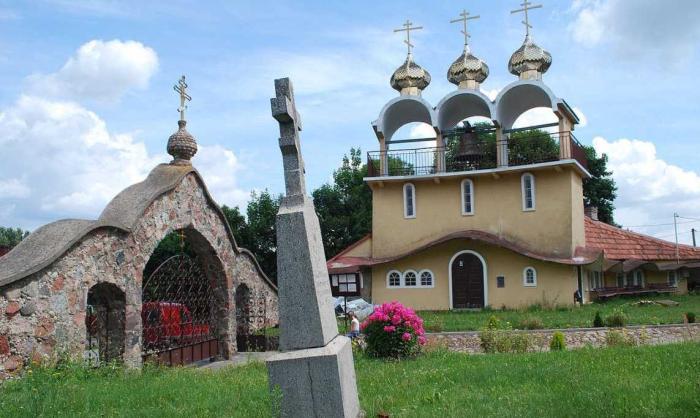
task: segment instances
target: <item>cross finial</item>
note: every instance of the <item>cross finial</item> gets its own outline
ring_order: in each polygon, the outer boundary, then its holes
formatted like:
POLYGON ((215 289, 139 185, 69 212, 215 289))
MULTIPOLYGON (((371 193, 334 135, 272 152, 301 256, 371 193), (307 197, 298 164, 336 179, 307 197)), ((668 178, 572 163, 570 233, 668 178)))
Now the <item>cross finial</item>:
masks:
POLYGON ((529 22, 528 10, 536 9, 544 7, 541 4, 533 6, 531 2, 526 0, 520 5, 524 8, 520 9, 511 11, 511 14, 519 13, 520 12, 524 12, 525 20, 521 22, 525 25, 526 29, 526 36, 530 36, 530 30, 532 27, 529 22))
POLYGON ((185 111, 187 107, 185 103, 187 101, 191 101, 191 97, 187 94, 186 90, 188 86, 185 80, 185 76, 183 75, 178 81, 178 83, 173 86, 174 90, 179 93, 180 97, 180 106, 178 110, 180 113, 180 120, 185 120, 185 111))
POLYGON ((394 29, 393 33, 400 32, 406 32, 406 38, 404 42, 407 46, 407 50, 409 55, 411 54, 411 50, 414 46, 410 41, 410 31, 415 30, 420 30, 424 28, 421 26, 412 26, 414 25, 410 20, 406 20, 406 22, 402 26, 404 27, 400 29, 394 29))
POLYGON ((460 14, 461 17, 450 21, 452 23, 463 22, 463 29, 461 32, 464 36, 464 43, 466 47, 468 44, 468 40, 470 36, 468 32, 467 25, 468 20, 471 20, 480 18, 480 15, 470 16, 470 13, 464 10, 460 14))

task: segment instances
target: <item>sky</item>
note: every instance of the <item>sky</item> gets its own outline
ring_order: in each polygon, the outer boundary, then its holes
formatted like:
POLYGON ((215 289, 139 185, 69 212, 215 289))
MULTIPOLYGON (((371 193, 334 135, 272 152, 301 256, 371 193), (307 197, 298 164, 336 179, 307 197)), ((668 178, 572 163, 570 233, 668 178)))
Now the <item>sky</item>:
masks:
MULTIPOLYGON (((507 61, 525 37, 521 17, 508 13, 519 6, 520 0, 444 1, 202 1, 37 0, 20 2, 0 1, 0 225, 32 229, 60 218, 97 218, 110 199, 126 186, 143 179, 156 164, 170 160, 165 150, 168 137, 177 129, 179 99, 171 87, 185 73, 192 99, 187 110, 188 127, 201 148, 193 160, 219 204, 245 207, 252 191, 284 192, 277 124, 270 115, 269 98, 274 95, 274 78, 291 77, 303 123, 301 138, 309 191, 331 180, 332 173, 352 146, 367 151, 379 149, 371 124, 385 103, 399 94, 389 86, 389 76, 406 58, 402 35, 391 32, 408 18, 425 29, 412 34, 415 61, 432 73, 432 82, 422 95, 433 105, 456 88, 445 79, 448 66, 462 53, 461 25, 448 23, 465 8, 481 19, 470 21, 472 53, 487 62, 492 72, 481 88, 490 97, 516 79, 507 70, 507 61)), ((618 189, 615 220, 626 228, 673 240, 673 212, 679 213, 679 241, 690 242, 690 228, 700 229, 700 159, 697 109, 700 32, 700 2, 689 0, 666 2, 646 0, 542 0, 543 8, 530 12, 534 41, 552 53, 553 63, 543 81, 576 109, 583 122, 575 129, 578 140, 607 155, 618 189)), ((539 109, 522 116, 519 124, 545 121, 553 116, 539 109)), ((396 135, 420 136, 421 126, 407 126, 396 135)))

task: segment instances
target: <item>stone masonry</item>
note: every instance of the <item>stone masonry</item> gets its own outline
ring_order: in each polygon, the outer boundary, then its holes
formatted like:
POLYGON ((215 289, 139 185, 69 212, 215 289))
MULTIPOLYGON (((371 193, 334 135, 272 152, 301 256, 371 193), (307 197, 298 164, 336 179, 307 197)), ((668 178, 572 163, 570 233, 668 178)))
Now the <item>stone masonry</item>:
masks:
MULTIPOLYGON (((164 164, 155 168, 145 183, 153 176, 173 177, 173 187, 147 202, 140 202, 146 210, 133 219, 133 224, 126 227, 118 222, 107 223, 99 221, 49 264, 34 273, 6 284, 0 279, 0 379, 17 372, 29 361, 40 361, 62 355, 81 357, 86 347, 86 302, 89 289, 99 283, 111 283, 124 292, 126 313, 124 361, 129 366, 140 367, 142 328, 141 311, 143 270, 158 243, 171 231, 182 230, 196 252, 207 264, 218 291, 220 308, 225 310, 217 329, 219 340, 223 342, 220 350, 225 358, 236 351, 234 289, 243 282, 257 294, 266 294, 269 317, 266 322, 272 324, 278 322, 276 288, 264 275, 251 253, 237 247, 222 213, 210 197, 198 173, 190 167, 178 167, 164 164)), ((125 211, 131 210, 132 202, 124 198, 129 207, 125 211)), ((107 209, 116 210, 112 202, 107 209)), ((12 252, 2 258, 12 258, 12 252)), ((0 274, 4 265, 0 262, 0 274)))

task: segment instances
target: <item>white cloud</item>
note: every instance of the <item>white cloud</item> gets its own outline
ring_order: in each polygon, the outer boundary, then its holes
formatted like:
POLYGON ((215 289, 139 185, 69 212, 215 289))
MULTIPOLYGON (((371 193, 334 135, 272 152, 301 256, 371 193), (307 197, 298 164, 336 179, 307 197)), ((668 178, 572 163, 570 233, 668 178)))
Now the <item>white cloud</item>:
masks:
MULTIPOLYGON (((595 137, 592 143, 598 154, 607 154, 609 161, 608 166, 618 187, 618 197, 616 201, 616 222, 626 225, 645 225, 672 222, 674 211, 686 217, 700 218, 700 175, 696 172, 670 164, 658 157, 656 147, 652 142, 634 139, 621 139, 609 141, 601 137, 595 137)), ((668 238, 673 234, 673 227, 668 225, 656 228, 642 228, 638 231, 668 238)), ((687 231, 681 231, 685 241, 687 241, 687 231)))
POLYGON ((586 116, 582 110, 578 107, 573 107, 573 109, 576 114, 579 118, 579 122, 578 127, 586 127, 588 123, 587 117, 586 116))
POLYGON ((13 177, 20 173, 24 184, 31 185, 31 195, 28 188, 15 187, 16 193, 3 200, 2 205, 16 204, 16 212, 23 216, 32 217, 32 213, 51 213, 94 218, 114 195, 129 184, 142 180, 153 165, 164 160, 164 156, 150 156, 143 142, 139 142, 129 135, 112 133, 107 130, 106 123, 96 114, 75 103, 56 101, 26 95, 21 97, 13 105, 0 113, 0 131, 5 133, 0 139, 0 146, 3 150, 4 163, 0 168, 0 184, 17 184, 13 177))
POLYGON ((5 180, 0 179, 0 196, 3 196, 7 198, 24 198, 30 195, 31 191, 27 185, 23 182, 18 179, 14 178, 9 179, 5 180))
POLYGON ((240 163, 239 159, 234 152, 219 145, 205 146, 200 145, 197 153, 193 159, 193 163, 198 169, 213 196, 219 204, 225 204, 229 206, 238 206, 245 207, 250 197, 250 192, 242 189, 237 185, 237 174, 245 167, 240 163))
POLYGON ((697 50, 697 44, 700 39, 700 27, 697 23, 700 18, 700 3, 696 0, 677 0, 671 3, 654 0, 579 0, 574 2, 571 9, 576 15, 575 19, 568 28, 573 39, 583 46, 588 47, 606 43, 612 44, 619 56, 650 61, 657 58, 660 65, 667 65, 674 61, 684 61, 697 50))
MULTIPOLYGON (((171 158, 164 154, 150 154, 144 143, 130 135, 110 132, 105 122, 95 113, 75 103, 56 101, 30 96, 22 96, 10 107, 0 112, 0 131, 5 132, 0 138, 0 146, 3 150, 4 163, 0 167, 0 212, 3 216, 0 225, 15 225, 33 229, 44 222, 65 217, 96 218, 105 206, 116 194, 129 185, 142 180, 155 165, 171 158), (16 178, 18 174, 22 176, 21 181, 16 178)), ((234 153, 220 146, 201 146, 195 161, 217 202, 232 205, 245 203, 248 193, 236 187, 235 177, 240 165, 234 153)))
POLYGON ((558 122, 558 118, 554 113, 551 108, 543 107, 537 107, 529 110, 520 115, 513 124, 513 128, 519 128, 539 125, 558 122))
POLYGON ((58 72, 45 75, 34 75, 29 78, 31 92, 36 95, 47 96, 65 99, 86 99, 110 102, 117 100, 126 93, 134 89, 143 89, 147 87, 151 76, 158 70, 158 57, 155 51, 139 42, 114 40, 109 41, 93 40, 83 44, 58 72))

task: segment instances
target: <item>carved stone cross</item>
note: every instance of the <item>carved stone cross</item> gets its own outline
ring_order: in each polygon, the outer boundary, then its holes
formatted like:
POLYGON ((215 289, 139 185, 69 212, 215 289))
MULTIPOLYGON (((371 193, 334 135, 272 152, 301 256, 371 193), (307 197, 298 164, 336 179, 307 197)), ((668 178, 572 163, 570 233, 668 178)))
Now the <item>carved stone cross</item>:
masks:
POLYGON ((305 195, 306 191, 305 184, 305 174, 304 163, 301 154, 299 139, 299 133, 302 129, 301 118, 296 109, 292 84, 289 78, 275 79, 275 87, 276 97, 271 99, 271 108, 273 117, 278 121, 280 131, 279 146, 282 152, 284 169, 286 194, 287 197, 305 195))

